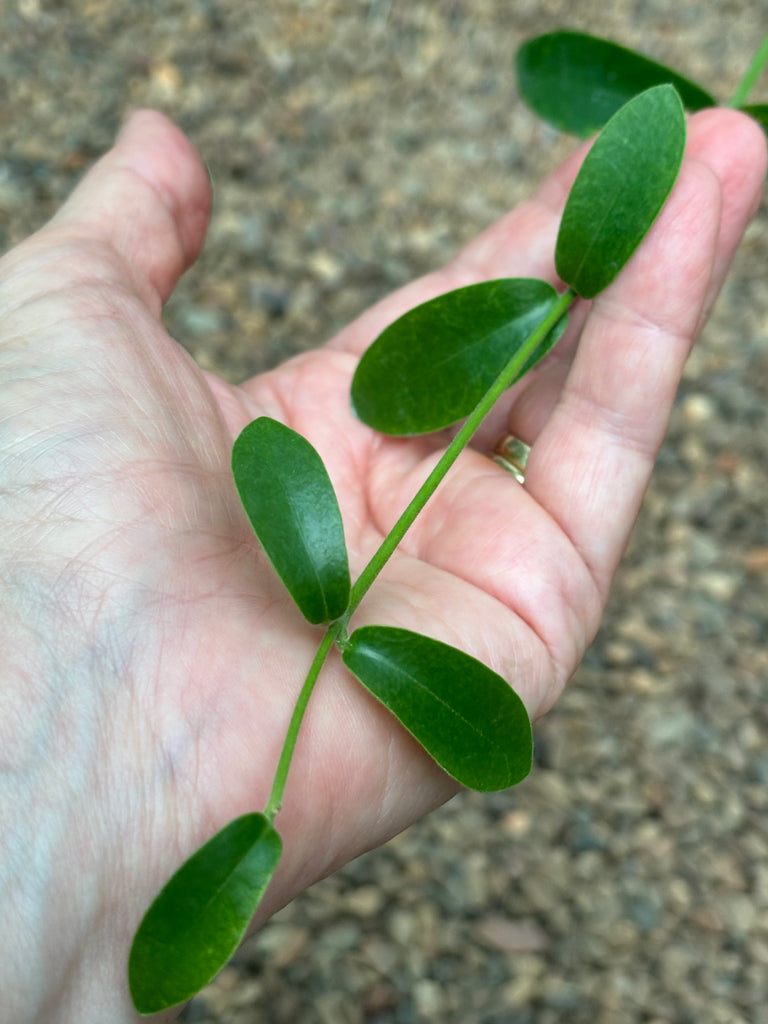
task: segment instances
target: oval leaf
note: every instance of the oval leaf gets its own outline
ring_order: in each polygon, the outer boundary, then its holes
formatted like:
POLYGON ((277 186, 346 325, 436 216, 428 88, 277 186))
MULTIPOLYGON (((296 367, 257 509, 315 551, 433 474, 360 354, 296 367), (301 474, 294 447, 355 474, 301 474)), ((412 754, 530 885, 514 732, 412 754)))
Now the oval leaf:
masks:
POLYGON ((587 155, 568 196, 556 244, 555 262, 558 275, 584 297, 591 298, 607 286, 627 262, 653 223, 672 189, 682 163, 686 132, 684 111, 674 88, 665 84, 647 91, 629 102, 609 121, 587 155))
MULTIPOLYGON (((557 292, 546 282, 530 279, 501 279, 467 286, 440 296, 409 311, 383 331, 363 355, 352 382, 352 400, 355 413, 366 424, 386 434, 411 435, 438 430, 467 417, 507 363, 557 301, 557 292)), ((520 377, 551 349, 566 327, 564 317, 523 367, 520 377)))
POLYGON ((232 470, 241 501, 256 534, 272 564, 304 616, 312 624, 333 621, 343 614, 349 601, 350 581, 347 555, 340 512, 330 479, 320 457, 307 440, 293 430, 266 416, 249 423, 236 440, 232 456, 232 470))
POLYGON ((144 917, 134 939, 129 960, 129 987, 135 1007, 142 1014, 156 1013, 189 999, 212 979, 237 948, 281 857, 280 836, 262 814, 247 814, 232 821, 200 848, 173 876, 157 896, 144 917))
POLYGON ((343 662, 358 679, 403 725, 446 772, 466 787, 481 791, 495 791, 514 785, 529 773, 532 761, 532 737, 530 721, 523 702, 505 680, 479 661, 448 645, 410 631, 382 626, 367 626, 356 630, 342 648, 343 662))
POLYGON ((520 93, 525 101, 539 116, 559 129, 585 138, 598 131, 621 106, 636 95, 656 85, 671 84, 676 88, 686 108, 693 111, 717 105, 715 99, 701 87, 660 64, 606 40, 576 32, 558 31, 531 39, 518 50, 516 62, 520 93))

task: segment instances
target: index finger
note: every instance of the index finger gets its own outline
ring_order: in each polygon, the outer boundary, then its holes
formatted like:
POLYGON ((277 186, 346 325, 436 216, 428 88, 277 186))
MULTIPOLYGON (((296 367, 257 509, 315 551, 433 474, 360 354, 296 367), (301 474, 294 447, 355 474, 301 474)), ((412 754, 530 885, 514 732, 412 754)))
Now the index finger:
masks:
POLYGON ((605 594, 642 499, 665 429, 686 359, 696 335, 718 291, 731 258, 759 198, 765 175, 765 141, 757 126, 743 116, 727 111, 708 111, 692 119, 688 151, 675 189, 651 231, 617 280, 594 300, 562 391, 533 446, 526 473, 526 488, 559 524, 580 553, 601 593, 605 594))

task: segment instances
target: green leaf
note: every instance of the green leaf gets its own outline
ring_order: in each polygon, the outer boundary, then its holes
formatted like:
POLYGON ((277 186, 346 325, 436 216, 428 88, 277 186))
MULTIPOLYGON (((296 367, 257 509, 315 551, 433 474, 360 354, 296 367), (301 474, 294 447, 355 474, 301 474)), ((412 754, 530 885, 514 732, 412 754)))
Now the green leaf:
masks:
MULTIPOLYGON (((386 434, 413 435, 441 429, 467 416, 511 358, 557 301, 557 293, 547 282, 531 279, 502 279, 467 286, 444 294, 409 311, 384 330, 362 357, 352 382, 352 403, 357 416, 368 425, 386 434)), ((523 375, 550 350, 565 330, 565 317, 532 355, 519 375, 523 375)))
POLYGON ((481 791, 495 791, 514 785, 529 773, 532 761, 532 737, 530 721, 523 702, 505 680, 479 661, 450 646, 411 631, 381 626, 368 626, 357 629, 342 647, 343 661, 360 682, 394 715, 445 771, 463 785, 481 791))
POLYGON ((293 430, 266 416, 250 423, 236 439, 232 456, 232 471, 241 500, 253 528, 272 564, 304 616, 312 624, 333 621, 342 615, 349 601, 350 581, 347 555, 340 512, 330 479, 320 457, 307 440, 293 430))
POLYGON ((542 118, 561 130, 586 138, 598 131, 621 106, 633 97, 655 85, 670 84, 676 88, 686 108, 693 111, 716 105, 716 100, 702 88, 673 71, 637 53, 605 40, 577 32, 558 31, 530 39, 518 50, 516 62, 520 93, 527 104, 542 118))
POLYGON ((652 225, 673 187, 682 162, 686 133, 684 110, 673 86, 663 85, 646 91, 626 104, 608 123, 589 151, 568 196, 556 244, 555 261, 558 275, 583 297, 591 298, 606 287, 616 276, 629 259, 652 225))
POLYGON ((750 104, 738 108, 744 113, 756 120, 768 135, 768 104, 750 104))
POLYGON ((133 942, 128 967, 130 992, 136 1009, 142 1014, 155 1013, 189 999, 212 979, 237 948, 275 870, 281 855, 281 839, 263 814, 242 815, 228 824, 188 859, 163 888, 144 916, 133 942))

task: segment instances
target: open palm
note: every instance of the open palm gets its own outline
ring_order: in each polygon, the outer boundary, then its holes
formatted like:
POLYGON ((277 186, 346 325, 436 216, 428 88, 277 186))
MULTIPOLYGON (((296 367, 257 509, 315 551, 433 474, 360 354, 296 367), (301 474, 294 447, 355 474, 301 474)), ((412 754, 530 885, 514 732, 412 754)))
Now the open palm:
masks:
MULTIPOLYGON (((354 420, 347 395, 357 356, 381 329, 409 307, 456 286, 496 276, 535 276, 555 281, 552 256, 561 206, 583 151, 556 172, 537 197, 476 240, 449 267, 407 287, 369 312, 328 345, 235 388, 200 371, 160 325, 161 305, 202 244, 209 207, 208 181, 187 140, 158 114, 135 114, 114 150, 98 163, 54 221, 0 262, 0 419, 3 455, 0 464, 0 635, 7 637, 0 704, 0 746, 7 770, 0 779, 0 813, 11 837, 0 858, 2 980, 17 1020, 134 1020, 125 985, 125 962, 133 930, 159 885, 200 842, 235 815, 264 806, 294 700, 321 635, 297 613, 251 534, 231 481, 228 462, 234 437, 255 416, 270 415, 305 435, 323 456, 340 500, 354 579, 436 460, 445 438, 385 439, 354 420)), ((462 647, 511 681, 535 717, 555 701, 597 628, 611 579, 646 487, 684 362, 757 201, 765 172, 762 136, 746 118, 720 110, 692 118, 685 167, 667 208, 621 277, 588 309, 579 310, 558 352, 515 390, 456 464, 354 618, 411 628, 462 647), (510 428, 533 446, 523 488, 486 456, 496 437, 510 428)), ((347 859, 382 841, 449 796, 455 787, 331 657, 313 698, 296 751, 279 825, 286 851, 261 916, 347 859)))

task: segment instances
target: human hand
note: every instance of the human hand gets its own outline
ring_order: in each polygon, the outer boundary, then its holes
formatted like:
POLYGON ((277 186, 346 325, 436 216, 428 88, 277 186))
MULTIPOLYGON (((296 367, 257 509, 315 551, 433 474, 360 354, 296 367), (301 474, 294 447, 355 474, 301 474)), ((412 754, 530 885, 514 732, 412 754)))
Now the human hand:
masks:
MULTIPOLYGON (((391 439, 376 435, 352 417, 347 393, 357 356, 379 331, 404 310, 448 289, 485 278, 522 275, 554 280, 552 256, 561 207, 584 149, 555 173, 538 195, 472 243, 453 263, 382 302, 323 349, 303 355, 237 388, 199 370, 159 324, 161 305, 202 244, 209 207, 208 180, 188 141, 158 114, 135 115, 114 149, 94 168, 52 223, 0 261, 1 455, 0 468, 0 635, 4 636, 0 720, 0 818, 5 836, 0 851, 0 985, 10 1021, 135 1021, 127 990, 126 961, 134 929, 159 886, 187 855, 228 819, 265 804, 291 709, 318 640, 317 630, 302 621, 254 540, 230 479, 229 460, 233 437, 256 415, 272 415, 305 435, 321 453, 338 493, 355 577, 437 458, 444 438, 391 439)), ((672 199, 619 280, 575 316, 566 338, 536 373, 516 387, 455 465, 354 618, 414 628, 463 648, 509 679, 536 717, 555 701, 597 628, 611 579, 642 498, 684 363, 760 194, 765 174, 764 142, 758 129, 739 114, 711 110, 690 119, 688 154, 672 199), (509 429, 533 446, 523 488, 486 456, 497 436, 509 429)), ((332 657, 312 699, 293 761, 279 827, 286 849, 259 920, 364 848, 375 846, 448 797, 455 786, 332 657)))

